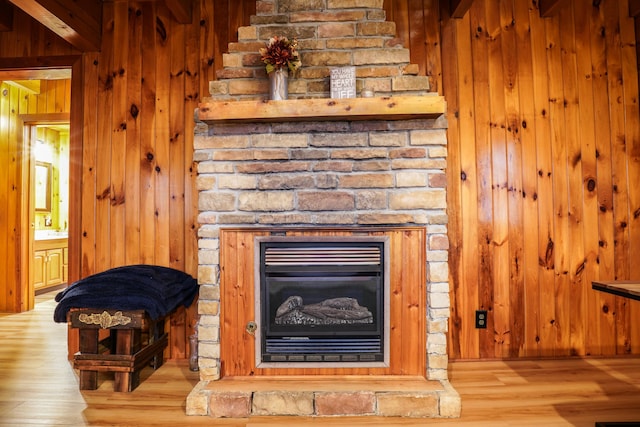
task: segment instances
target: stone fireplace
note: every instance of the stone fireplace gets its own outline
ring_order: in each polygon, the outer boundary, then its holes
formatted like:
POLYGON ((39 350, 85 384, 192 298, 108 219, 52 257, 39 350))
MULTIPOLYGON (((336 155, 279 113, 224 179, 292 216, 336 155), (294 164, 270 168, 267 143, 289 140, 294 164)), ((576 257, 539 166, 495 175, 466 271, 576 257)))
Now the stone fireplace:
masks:
POLYGON ((409 63, 409 53, 396 42, 394 23, 386 21, 381 1, 315 0, 260 1, 250 27, 239 28, 239 43, 231 43, 218 79, 210 84, 211 97, 203 99, 196 114, 195 157, 198 172, 200 320, 198 325, 200 381, 187 399, 187 414, 217 417, 246 417, 256 415, 294 415, 315 416, 358 415, 426 417, 457 417, 460 411, 460 398, 448 382, 446 333, 449 317, 448 256, 445 171, 447 154, 445 104, 441 96, 429 92, 428 78, 417 74, 417 67, 409 63), (267 77, 257 52, 273 34, 298 38, 303 66, 296 77, 289 80, 289 101, 266 101, 267 77), (372 98, 329 99, 330 68, 355 65, 358 90, 374 91, 372 98), (312 249, 313 262, 299 262, 292 271, 281 267, 283 257, 265 268, 262 242, 276 242, 275 247, 285 247, 285 261, 299 257, 296 251, 312 249), (327 350, 323 342, 335 336, 351 338, 363 345, 355 358, 342 348, 348 339, 327 350), (363 240, 380 251, 378 261, 360 260, 363 240), (337 325, 345 319, 311 326, 320 317, 362 318, 362 324, 337 325), (288 345, 290 340, 300 344, 281 353, 279 345, 288 345), (273 291, 261 285, 267 270, 273 291), (291 318, 303 326, 300 331, 290 327, 291 318), (318 261, 317 256, 328 256, 332 262, 318 261), (269 334, 269 348, 261 339, 269 334), (373 339, 373 351, 364 342, 373 339), (275 323, 275 312, 284 315, 275 323), (332 314, 336 310, 352 312, 332 314))

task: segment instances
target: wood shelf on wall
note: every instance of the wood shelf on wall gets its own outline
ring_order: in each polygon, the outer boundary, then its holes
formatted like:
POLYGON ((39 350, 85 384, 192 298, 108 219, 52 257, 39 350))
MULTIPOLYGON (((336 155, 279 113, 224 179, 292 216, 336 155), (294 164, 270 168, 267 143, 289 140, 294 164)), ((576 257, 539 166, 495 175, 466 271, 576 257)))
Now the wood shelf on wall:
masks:
POLYGON ((337 99, 295 99, 278 101, 256 100, 238 101, 232 100, 203 102, 198 106, 197 119, 209 124, 231 122, 307 121, 330 120, 338 121, 343 120, 353 121, 358 120, 397 120, 425 118, 436 118, 446 112, 446 103, 443 97, 436 94, 418 96, 405 96, 337 99))

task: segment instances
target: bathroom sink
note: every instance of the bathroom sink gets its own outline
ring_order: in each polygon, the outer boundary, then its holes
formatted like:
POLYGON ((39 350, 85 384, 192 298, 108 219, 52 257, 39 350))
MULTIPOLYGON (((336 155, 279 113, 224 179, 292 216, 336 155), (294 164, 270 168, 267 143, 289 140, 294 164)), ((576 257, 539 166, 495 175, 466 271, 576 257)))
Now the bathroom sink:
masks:
POLYGON ((42 230, 36 230, 34 235, 35 240, 47 240, 60 239, 64 239, 68 238, 68 231, 42 230))

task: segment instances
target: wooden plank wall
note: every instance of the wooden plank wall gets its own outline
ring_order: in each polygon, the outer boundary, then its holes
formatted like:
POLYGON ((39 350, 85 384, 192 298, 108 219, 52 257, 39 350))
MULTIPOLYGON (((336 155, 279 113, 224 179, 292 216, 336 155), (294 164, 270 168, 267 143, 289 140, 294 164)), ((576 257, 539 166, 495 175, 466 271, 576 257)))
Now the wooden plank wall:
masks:
MULTIPOLYGON (((78 196, 82 212, 77 212, 81 232, 80 265, 72 266, 78 278, 121 265, 141 262, 170 266, 197 276, 197 202, 194 187, 195 171, 192 166, 194 110, 200 97, 208 94, 209 81, 215 79, 215 69, 228 45, 236 37, 236 29, 255 12, 255 1, 246 7, 226 0, 216 2, 204 0, 194 10, 192 25, 177 24, 163 2, 135 1, 104 2, 102 52, 83 54, 82 83, 84 95, 81 101, 84 112, 81 123, 71 123, 82 131, 81 177, 83 190, 78 196)), ((0 32, 0 58, 31 56, 39 58, 79 53, 16 8, 13 31, 0 32)), ((170 358, 187 357, 187 336, 193 332, 197 310, 194 305, 188 312, 181 311, 171 318, 170 358)), ((1 246, 0 259, 15 260, 18 252, 12 246, 1 246)), ((8 193, 4 181, 0 190, 0 201, 15 196, 8 193)), ((17 271, 11 264, 1 265, 3 275, 10 275, 17 271)), ((16 301, 15 289, 7 288, 11 296, 1 298, 16 301)), ((4 311, 20 311, 8 305, 4 311)), ((71 354, 76 345, 71 335, 71 354)))
POLYGON ((542 19, 533 1, 505 0, 476 0, 461 20, 449 20, 442 11, 442 54, 442 89, 449 106, 449 197, 452 303, 450 357, 467 359, 633 354, 640 354, 640 304, 595 292, 590 289, 591 280, 640 279, 640 264, 633 262, 640 250, 640 196, 635 186, 640 174, 639 115, 634 23, 628 16, 628 1, 606 0, 595 3, 572 0, 553 17, 542 19), (488 329, 475 329, 473 316, 476 309, 489 310, 488 329))
MULTIPOLYGON (((589 286, 591 279, 640 278, 640 264, 633 261, 640 248, 640 193, 632 186, 640 180, 637 77, 634 23, 628 16, 627 0, 571 1, 554 16, 541 19, 534 0, 475 0, 463 19, 449 19, 437 0, 386 0, 384 8, 397 25, 399 38, 411 49, 412 61, 431 77, 432 87, 446 97, 449 108, 449 181, 452 312, 449 340, 452 358, 533 357, 640 353, 639 303, 593 293, 589 286), (489 329, 475 330, 473 316, 475 309, 489 309, 489 329)), ((178 267, 196 273, 196 203, 192 189, 191 150, 194 105, 206 91, 238 26, 248 24, 255 1, 201 0, 190 25, 177 25, 161 2, 105 1, 103 52, 84 55, 84 107, 81 211, 81 271, 84 275, 121 263, 140 260, 178 267)), ((0 33, 0 57, 67 55, 76 52, 20 13, 15 14, 13 31, 0 33)), ((172 354, 183 356, 187 317, 173 320, 179 339, 171 344, 172 354)))
MULTIPOLYGON (((1 256, 15 251, 19 244, 17 237, 13 231, 19 223, 19 199, 15 191, 21 175, 20 163, 13 159, 13 154, 18 148, 16 143, 22 140, 21 134, 19 139, 15 138, 15 132, 17 117, 10 112, 19 109, 19 90, 0 81, 0 117, 5 119, 0 121, 0 204, 8 208, 0 210, 0 281, 6 284, 20 280, 15 257, 1 256)), ((18 301, 14 298, 8 286, 3 286, 0 295, 0 311, 19 311, 18 301)))
MULTIPOLYGON (((83 157, 82 226, 82 276, 119 265, 145 263, 169 266, 197 276, 197 196, 194 185, 196 172, 192 163, 193 149, 194 111, 200 98, 208 95, 209 80, 215 80, 215 68, 236 33, 230 26, 236 28, 256 10, 236 6, 233 17, 224 11, 226 2, 203 1, 195 9, 191 25, 178 24, 162 2, 117 1, 103 4, 103 45, 100 54, 85 54, 84 111, 95 111, 95 117, 85 116, 83 157)), ((181 310, 171 318, 170 357, 177 358, 187 357, 188 338, 196 321, 197 309, 195 305, 186 311, 181 310)))

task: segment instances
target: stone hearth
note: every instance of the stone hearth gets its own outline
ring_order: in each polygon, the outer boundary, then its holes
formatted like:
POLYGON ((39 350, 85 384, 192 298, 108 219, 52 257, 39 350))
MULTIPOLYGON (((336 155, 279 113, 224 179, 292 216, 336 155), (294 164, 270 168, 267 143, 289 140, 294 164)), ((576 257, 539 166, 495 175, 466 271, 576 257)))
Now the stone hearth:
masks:
POLYGON ((457 417, 460 411, 460 398, 448 382, 446 333, 449 317, 448 254, 446 202, 446 135, 445 104, 441 97, 428 92, 428 77, 418 76, 406 50, 395 43, 393 23, 385 21, 381 0, 304 2, 295 0, 259 1, 258 14, 252 20, 252 26, 239 29, 240 42, 230 44, 224 69, 210 86, 211 97, 203 100, 196 114, 195 157, 198 172, 199 240, 199 364, 201 381, 187 398, 187 414, 217 417, 245 417, 255 415, 290 415, 313 416, 358 415, 425 417, 457 417), (422 367, 420 373, 407 375, 384 368, 366 376, 346 366, 339 375, 305 375, 303 368, 275 375, 251 365, 244 377, 230 377, 223 363, 229 363, 229 348, 238 345, 222 342, 226 328, 239 327, 223 320, 225 287, 249 285, 224 282, 232 257, 222 256, 221 235, 226 229, 273 230, 296 233, 302 230, 361 233, 390 231, 410 227, 424 230, 424 254, 419 263, 425 274, 421 292, 424 297, 422 367), (299 38, 303 64, 300 77, 290 80, 289 92, 295 98, 287 101, 266 101, 267 79, 255 52, 275 33, 299 38), (330 67, 356 65, 357 87, 376 91, 375 98, 327 100, 330 67))

